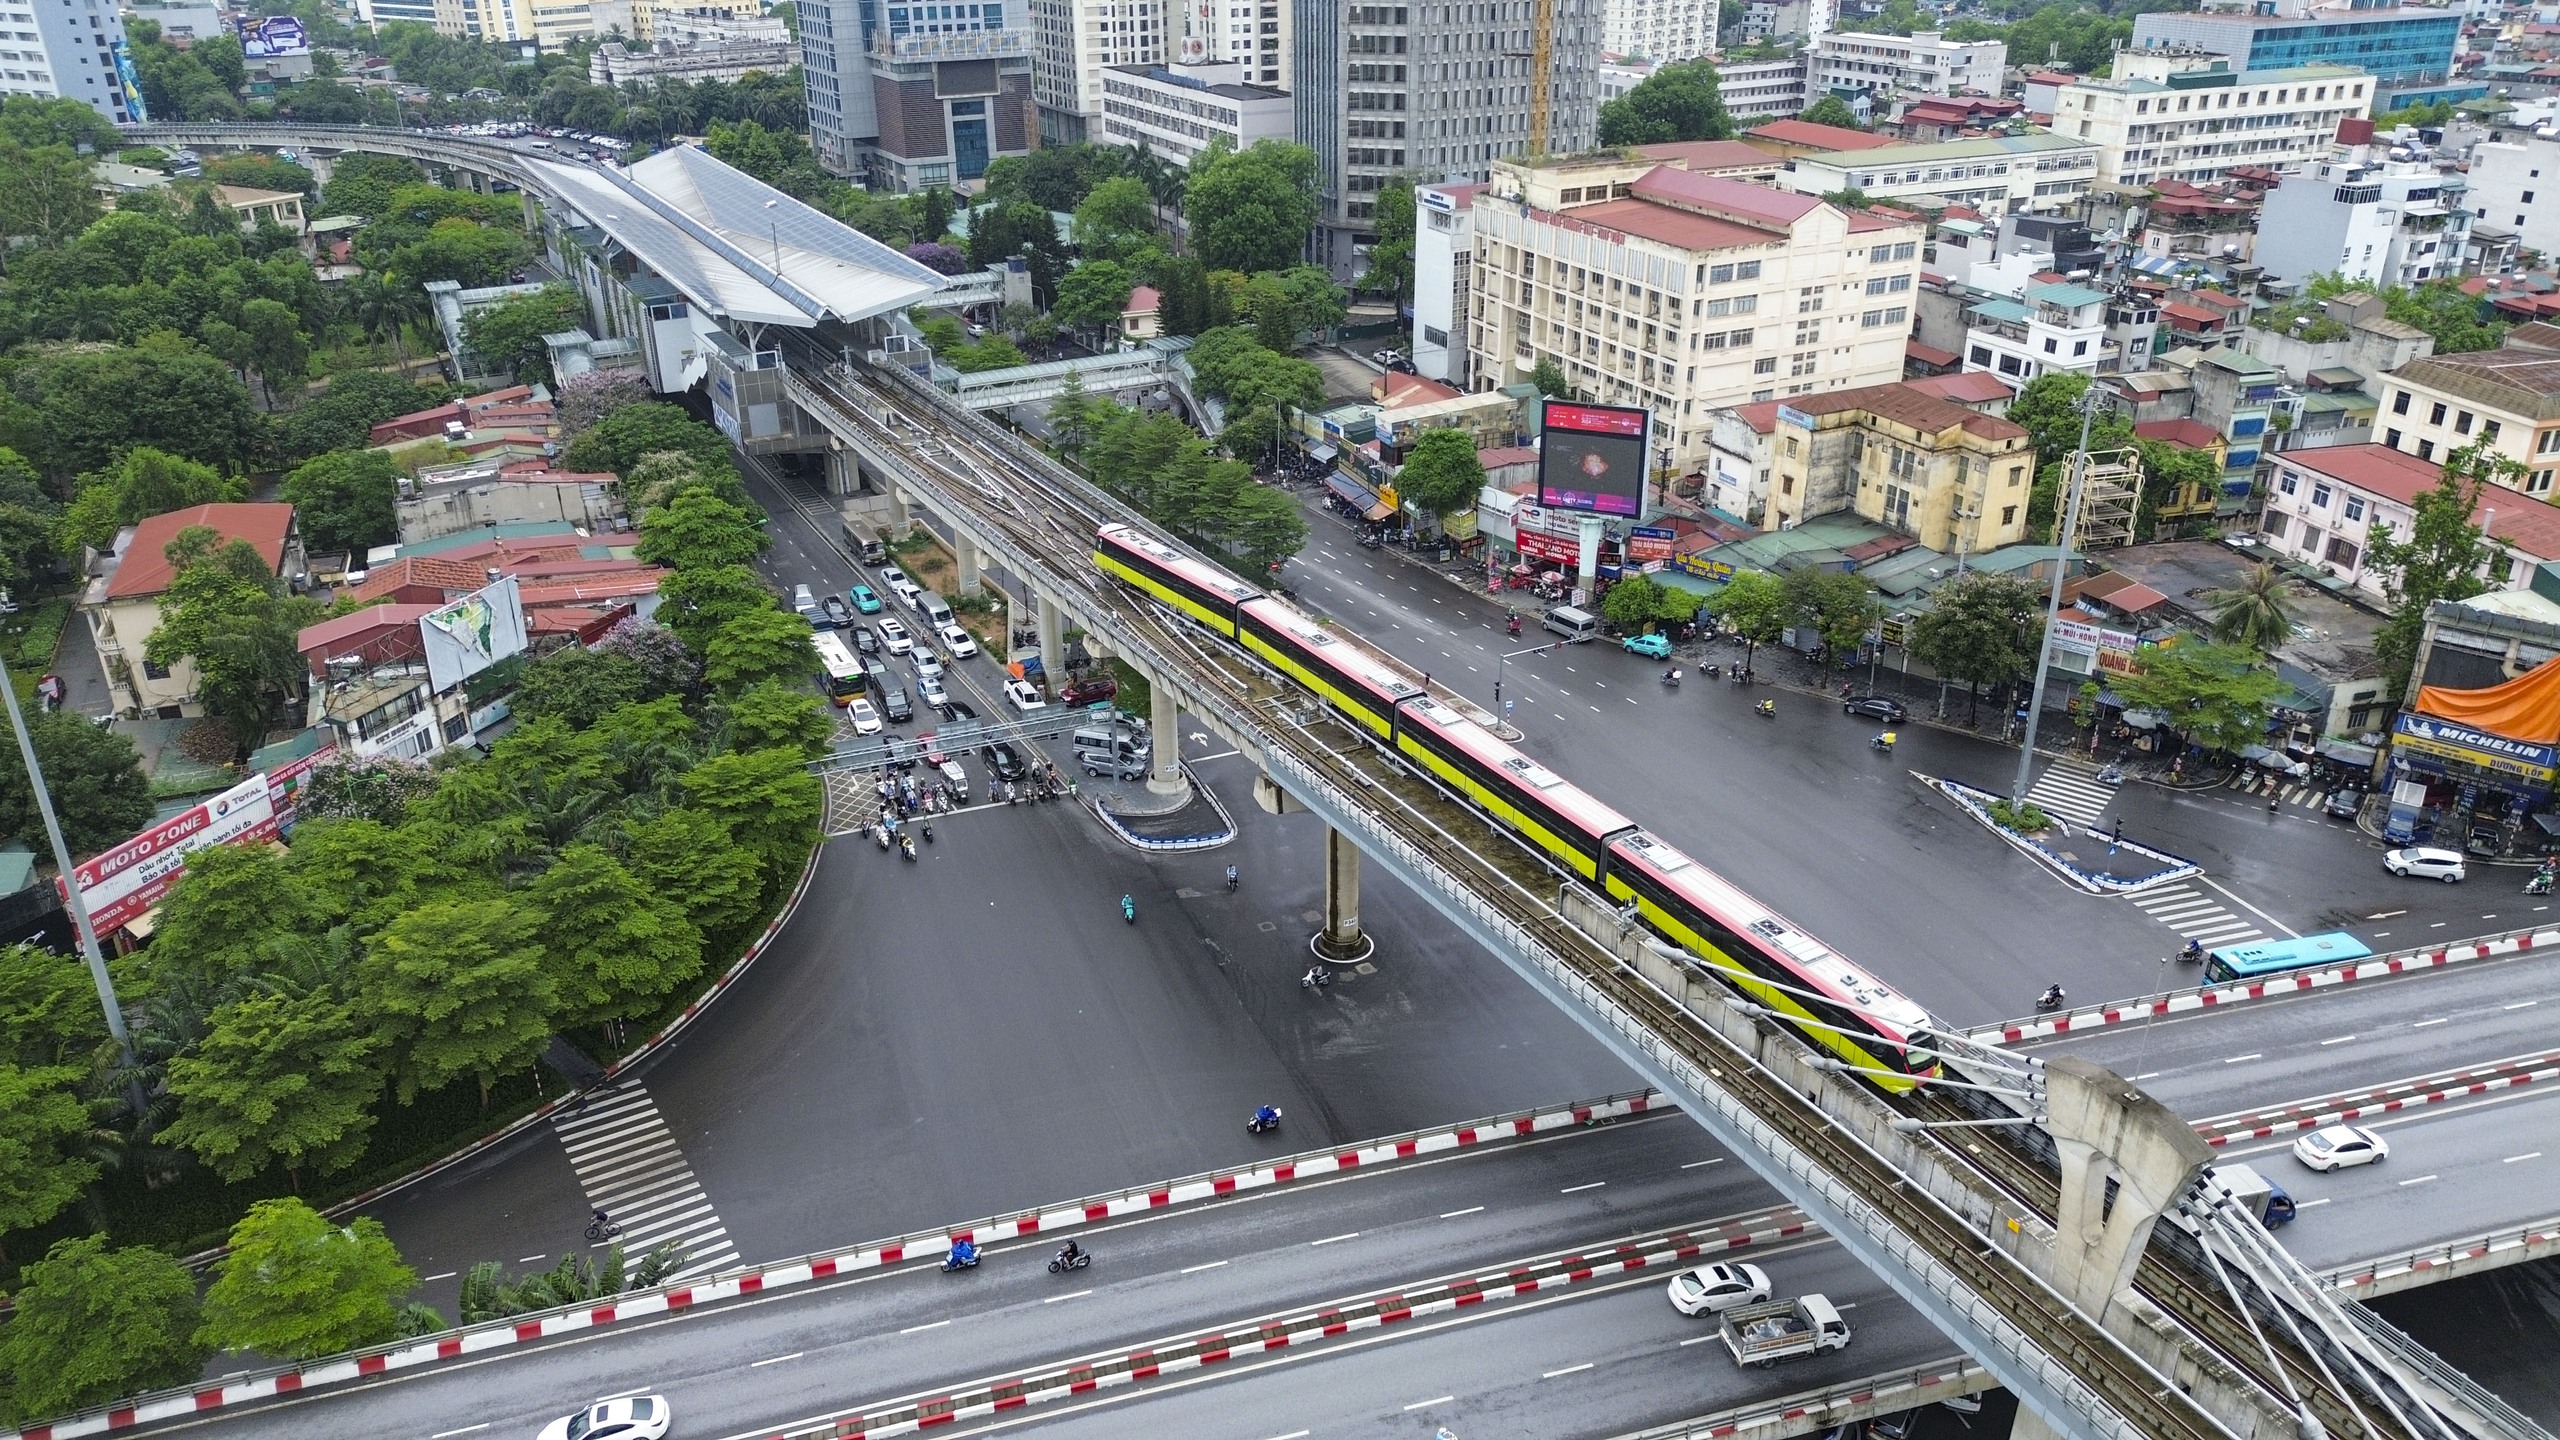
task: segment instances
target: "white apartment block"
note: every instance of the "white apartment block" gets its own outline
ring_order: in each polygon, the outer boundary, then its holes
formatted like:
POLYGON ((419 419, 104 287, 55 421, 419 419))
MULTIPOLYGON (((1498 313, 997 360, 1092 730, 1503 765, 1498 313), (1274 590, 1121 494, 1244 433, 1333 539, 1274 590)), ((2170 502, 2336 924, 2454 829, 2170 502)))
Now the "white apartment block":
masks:
POLYGON ((1160 65, 1167 62, 1171 19, 1162 0, 1029 0, 1033 54, 1032 79, 1043 145, 1075 143, 1102 138, 1093 133, 1104 112, 1103 75, 1110 66, 1125 64, 1160 65))
POLYGON ((1950 42, 1934 31, 1904 36, 1835 32, 1818 35, 1807 53, 1807 93, 1859 91, 1888 95, 1905 93, 1950 95, 1966 89, 1989 95, 2000 94, 2006 49, 2000 41, 1950 42))
POLYGON ((1811 104, 1806 91, 1806 62, 1800 54, 1775 60, 1731 63, 1718 66, 1721 95, 1728 113, 1738 125, 1747 119, 1797 116, 1811 104))
POLYGON ((589 55, 589 83, 616 87, 659 80, 690 83, 712 80, 734 83, 752 71, 781 77, 799 62, 799 47, 787 41, 745 41, 678 46, 662 40, 659 44, 635 49, 615 41, 602 42, 589 55))
MULTIPOLYGON (((2370 544, 2377 530, 2405 537, 2414 529, 2417 497, 2440 483, 2440 468, 2380 445, 2350 445, 2275 454, 2259 529, 2260 542, 2279 553, 2345 579, 2376 600, 2385 600, 2387 575, 2369 565, 2370 544)), ((2503 563, 2493 561, 2481 577, 2493 591, 2526 589, 2541 564, 2560 557, 2560 511, 2548 503, 2492 492, 2482 498, 2471 519, 2507 549, 2503 563)))
POLYGON ((1281 0, 1181 0, 1178 59, 1181 66, 1233 64, 1243 72, 1231 82, 1286 89, 1291 48, 1289 6, 1281 0))
POLYGON ((1605 0, 1602 46, 1607 53, 1665 63, 1696 59, 1716 50, 1719 7, 1717 0, 1605 0))
POLYGON ((2368 147, 2359 147, 2307 165, 2264 198, 2253 259, 2273 278, 2300 282, 2323 272, 2386 286, 2413 286, 2432 277, 2458 273, 2472 216, 2463 204, 2465 181, 2425 164, 2367 159, 2368 147))
POLYGON ((1293 133, 1292 98, 1283 90, 1240 83, 1245 68, 1237 65, 1163 66, 1130 65, 1109 67, 1104 76, 1104 113, 1094 141, 1133 148, 1141 147, 1184 167, 1218 139, 1241 151, 1262 139, 1288 140, 1293 133))
POLYGON ((2107 337, 2109 293, 2069 282, 2026 285, 2019 300, 1991 297, 1968 308, 1963 371, 1992 373, 2015 389, 2048 372, 2096 375, 2113 356, 2113 346, 2107 337))
POLYGON ((1624 61, 1604 57, 1598 68, 1598 100, 1602 105, 1621 97, 1650 77, 1656 67, 1652 62, 1640 60, 1624 61))
POLYGON ((2044 212, 2068 208, 2095 183, 2099 150, 2091 141, 2038 131, 2024 135, 1881 147, 1867 150, 1797 156, 1779 181, 1809 195, 1855 189, 1874 199, 1932 197, 1967 205, 1995 216, 2023 211, 2044 212))
POLYGON ((1491 193, 1476 197, 1468 364, 1476 390, 1524 380, 1542 358, 1560 366, 1578 397, 1597 403, 1642 406, 1655 414, 1656 466, 1687 470, 1707 463, 1717 410, 1754 401, 1897 381, 1902 373, 1924 225, 1839 209, 1817 198, 1637 160, 1615 168, 1498 163, 1491 193))
POLYGON ((2343 120, 2364 116, 2373 103, 2373 76, 2338 65, 2234 72, 2225 58, 2189 51, 2129 50, 2117 55, 2114 78, 2088 78, 2058 89, 2053 124, 2055 132, 2099 145, 2099 182, 2143 185, 2162 180, 2211 181, 2238 165, 2290 169, 2326 156, 2343 120))
POLYGON ((118 63, 126 54, 124 22, 112 0, 82 0, 76 7, 68 0, 17 0, 17 4, 0 4, 0 23, 18 27, 0 32, 0 95, 79 100, 113 123, 139 122, 146 118, 147 106, 140 92, 126 88, 118 63))
POLYGON ((2560 254, 2560 141, 2537 133, 2499 128, 2471 152, 2467 206, 2486 224, 2510 228, 2517 234, 2522 247, 2547 257, 2560 254))
POLYGON ((2438 466, 2452 452, 2484 441, 2499 455, 2526 467, 2514 487, 2534 497, 2551 498, 2560 472, 2560 354, 2511 346, 2499 350, 2424 356, 2379 379, 2375 438, 2384 445, 2438 466))
POLYGON ((1470 184, 1419 187, 1416 192, 1415 282, 1414 319, 1410 355, 1419 374, 1463 390, 1472 389, 1467 338, 1470 315, 1474 243, 1473 205, 1476 196, 1488 187, 1470 184))

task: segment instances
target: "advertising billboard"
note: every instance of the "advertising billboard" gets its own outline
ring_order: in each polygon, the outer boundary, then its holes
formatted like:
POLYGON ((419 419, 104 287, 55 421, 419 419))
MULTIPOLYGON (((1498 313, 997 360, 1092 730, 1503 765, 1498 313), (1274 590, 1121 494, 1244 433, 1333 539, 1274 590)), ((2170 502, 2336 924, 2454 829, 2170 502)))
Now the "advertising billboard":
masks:
POLYGON ((506 576, 421 618, 420 625, 431 685, 439 694, 527 648, 527 631, 516 577, 506 576))
POLYGON ((1645 409, 1590 405, 1549 399, 1544 402, 1544 434, 1539 477, 1539 503, 1547 507, 1630 517, 1641 514, 1646 475, 1650 413, 1645 409))
POLYGON ((278 832, 269 778, 261 772, 205 802, 146 829, 75 868, 76 879, 96 930, 104 935, 143 915, 172 888, 189 851, 217 843, 260 843, 278 832))
POLYGON ((311 44, 301 20, 292 16, 254 16, 239 20, 239 36, 245 59, 252 62, 308 53, 311 44))
POLYGON ((140 85, 137 66, 124 40, 119 37, 111 47, 111 54, 123 94, 123 101, 126 112, 135 123, 147 123, 149 119, 147 104, 140 85))

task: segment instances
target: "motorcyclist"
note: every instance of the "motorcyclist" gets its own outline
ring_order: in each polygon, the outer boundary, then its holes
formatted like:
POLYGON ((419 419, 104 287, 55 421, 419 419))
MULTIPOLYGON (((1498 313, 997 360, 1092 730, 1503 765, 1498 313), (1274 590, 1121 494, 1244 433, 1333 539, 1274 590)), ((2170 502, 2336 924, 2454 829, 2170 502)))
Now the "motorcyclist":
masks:
POLYGON ((978 1257, 978 1251, 973 1241, 966 1239, 954 1240, 950 1247, 946 1264, 953 1267, 964 1266, 975 1262, 978 1257))
POLYGON ((1875 745, 1889 754, 1893 750, 1897 737, 1896 732, 1887 730, 1880 733, 1875 739, 1875 745))
POLYGON ((2201 962, 2204 957, 2204 951, 2199 939, 2187 938, 2180 953, 2181 960, 2191 963, 2201 962))
POLYGON ((1133 896, 1124 893, 1120 903, 1125 918, 1134 919, 1135 906, 1133 896))
POLYGON ((2056 983, 2049 986, 2039 1000, 2040 1007, 2048 1009, 2060 1007, 2065 998, 2065 990, 2060 984, 2056 983))
POLYGON ((1774 700, 1764 698, 1755 708, 1759 714, 1769 717, 1774 717, 1774 700))
POLYGON ((1225 867, 1225 879, 1228 890, 1232 892, 1238 888, 1240 880, 1238 867, 1232 863, 1225 867))
POLYGON ((1060 1251, 1057 1258, 1062 1265, 1075 1265, 1085 1254, 1077 1241, 1070 1239, 1060 1251))
POLYGON ((1675 687, 1681 682, 1682 674, 1680 667, 1672 667, 1665 672, 1662 678, 1665 684, 1675 687))
POLYGON ((1277 1107, 1266 1104, 1258 1107, 1252 1116, 1255 1126, 1268 1127, 1276 1125, 1281 1118, 1281 1112, 1277 1107))
POLYGON ((1522 629, 1521 622, 1518 616, 1514 615, 1507 620, 1507 632, 1509 636, 1517 638, 1521 633, 1522 629))

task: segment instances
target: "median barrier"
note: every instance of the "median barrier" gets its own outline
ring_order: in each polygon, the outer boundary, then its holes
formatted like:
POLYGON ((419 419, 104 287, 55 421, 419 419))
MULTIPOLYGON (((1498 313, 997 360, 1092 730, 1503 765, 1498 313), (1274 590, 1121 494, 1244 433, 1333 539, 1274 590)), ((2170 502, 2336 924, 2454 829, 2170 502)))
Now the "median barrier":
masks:
POLYGON ((2426 1246, 2321 1272, 2315 1279, 2322 1289, 2365 1300, 2474 1272, 2537 1260, 2560 1253, 2560 1216, 2478 1236, 2426 1246))
MULTIPOLYGON (((71 1440, 321 1389, 613 1325, 870 1270, 888 1271, 920 1260, 938 1264, 953 1242, 1017 1239, 1325 1176, 1562 1131, 1634 1115, 1675 1110, 1660 1092, 1644 1091, 1492 1117, 1458 1125, 1385 1137, 1352 1148, 1305 1152, 1238 1171, 1212 1172, 934 1231, 922 1232, 654 1289, 627 1292, 608 1302, 561 1307, 289 1366, 229 1376, 220 1384, 158 1391, 62 1419, 0 1433, 0 1440, 71 1440)), ((642 1047, 674 1031, 681 1020, 642 1047)))
POLYGON ((1616 1440, 1778 1440, 1782 1437, 1812 1434, 1851 1422, 1892 1414, 1995 1389, 1999 1382, 1983 1367, 1959 1355, 1928 1364, 1804 1392, 1745 1407, 1719 1412, 1619 1436, 1616 1440))

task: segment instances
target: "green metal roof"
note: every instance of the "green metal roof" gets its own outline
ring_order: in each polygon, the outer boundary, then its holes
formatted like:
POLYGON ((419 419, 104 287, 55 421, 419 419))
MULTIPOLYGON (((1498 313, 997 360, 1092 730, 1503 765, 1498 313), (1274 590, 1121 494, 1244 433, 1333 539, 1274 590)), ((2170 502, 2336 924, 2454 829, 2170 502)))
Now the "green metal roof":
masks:
POLYGON ((2090 287, 2065 283, 2049 283, 2027 287, 2024 293, 2027 300, 2067 308, 2075 308, 2108 302, 2112 297, 2107 293, 2090 287))
POLYGON ((1996 321, 2023 323, 2031 317, 2031 311, 2020 302, 2003 298, 1993 298, 1978 302, 1968 308, 1968 313, 1977 314, 1996 321))

